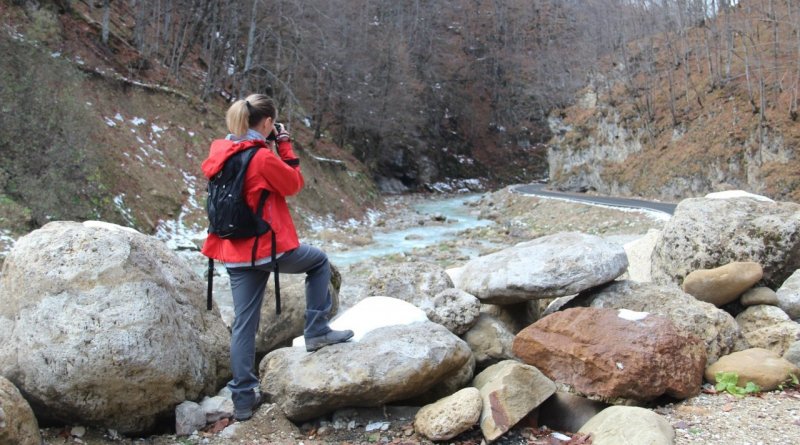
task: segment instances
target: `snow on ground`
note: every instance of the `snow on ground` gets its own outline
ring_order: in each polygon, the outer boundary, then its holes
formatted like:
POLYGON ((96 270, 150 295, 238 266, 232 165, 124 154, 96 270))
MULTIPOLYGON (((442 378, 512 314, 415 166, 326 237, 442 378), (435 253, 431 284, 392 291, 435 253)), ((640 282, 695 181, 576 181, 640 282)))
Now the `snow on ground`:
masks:
POLYGON ((133 225, 134 223, 134 219, 132 214, 129 208, 125 206, 124 201, 125 193, 121 193, 113 198, 113 201, 116 207, 127 223, 133 225))
POLYGON ((731 191, 716 192, 705 195, 705 198, 712 199, 727 199, 743 197, 747 197, 755 199, 760 201, 767 202, 776 202, 771 199, 767 197, 760 195, 755 194, 741 190, 729 190, 731 191))
POLYGON ((202 209, 196 198, 196 188, 197 178, 187 172, 181 171, 182 176, 184 180, 184 185, 189 194, 186 204, 182 208, 177 218, 173 220, 161 220, 156 228, 155 236, 166 244, 170 249, 177 250, 197 250, 199 243, 204 240, 207 234, 207 228, 195 224, 187 225, 185 221, 185 217, 202 209))
POLYGON ((16 241, 11 235, 10 231, 4 229, 0 229, 0 257, 4 257, 8 255, 12 249, 16 241))

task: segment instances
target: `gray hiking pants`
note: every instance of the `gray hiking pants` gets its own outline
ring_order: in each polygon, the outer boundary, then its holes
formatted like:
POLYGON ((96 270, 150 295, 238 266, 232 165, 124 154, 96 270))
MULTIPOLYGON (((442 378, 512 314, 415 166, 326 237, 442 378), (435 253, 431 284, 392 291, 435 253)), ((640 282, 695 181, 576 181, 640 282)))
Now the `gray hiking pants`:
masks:
MULTIPOLYGON (((231 365, 233 378, 228 384, 236 408, 249 409, 253 404, 255 397, 254 389, 260 385, 255 372, 255 337, 258 329, 263 298, 272 267, 272 262, 263 265, 239 267, 231 267, 227 269, 230 278, 235 314, 231 336, 231 365)), ((331 330, 328 325, 328 317, 332 304, 332 300, 328 290, 331 275, 330 266, 326 254, 318 248, 302 244, 296 249, 285 253, 278 258, 279 273, 299 274, 306 273, 306 306, 304 336, 308 338, 326 334, 331 330)))

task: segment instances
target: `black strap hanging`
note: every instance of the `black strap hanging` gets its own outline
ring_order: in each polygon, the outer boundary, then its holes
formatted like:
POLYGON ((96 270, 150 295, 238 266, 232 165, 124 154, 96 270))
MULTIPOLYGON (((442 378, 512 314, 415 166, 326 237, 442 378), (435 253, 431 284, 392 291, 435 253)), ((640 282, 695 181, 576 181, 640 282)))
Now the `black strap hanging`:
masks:
POLYGON ((214 264, 214 260, 210 257, 208 262, 207 289, 207 309, 208 311, 212 310, 212 300, 213 284, 214 264))
POLYGON ((276 315, 280 315, 281 311, 280 293, 279 276, 279 269, 278 262, 276 258, 276 236, 274 230, 272 232, 272 249, 271 253, 274 277, 275 291, 276 315))

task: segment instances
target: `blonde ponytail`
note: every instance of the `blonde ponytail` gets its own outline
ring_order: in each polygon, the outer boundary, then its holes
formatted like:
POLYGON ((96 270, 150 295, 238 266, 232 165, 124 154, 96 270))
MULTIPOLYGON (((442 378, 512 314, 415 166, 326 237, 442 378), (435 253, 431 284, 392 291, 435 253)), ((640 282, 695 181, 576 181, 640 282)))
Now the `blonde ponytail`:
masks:
POLYGON ((229 131, 234 135, 240 137, 244 136, 246 134, 249 127, 249 118, 250 114, 245 100, 240 100, 236 101, 231 105, 226 114, 226 123, 229 131))
POLYGON ((269 117, 275 120, 277 113, 274 103, 269 97, 262 94, 252 94, 245 99, 241 99, 236 101, 231 105, 226 114, 226 123, 229 131, 234 135, 240 137, 244 136, 249 128, 255 127, 264 119, 269 117))

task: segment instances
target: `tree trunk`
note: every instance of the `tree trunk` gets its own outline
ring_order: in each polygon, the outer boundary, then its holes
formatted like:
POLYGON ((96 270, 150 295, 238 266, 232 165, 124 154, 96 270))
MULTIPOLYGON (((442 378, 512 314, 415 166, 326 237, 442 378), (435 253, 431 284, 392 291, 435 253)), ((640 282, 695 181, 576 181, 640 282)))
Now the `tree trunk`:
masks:
POLYGON ((110 6, 111 0, 103 0, 103 12, 102 25, 101 40, 104 45, 108 45, 109 30, 110 16, 110 6))

